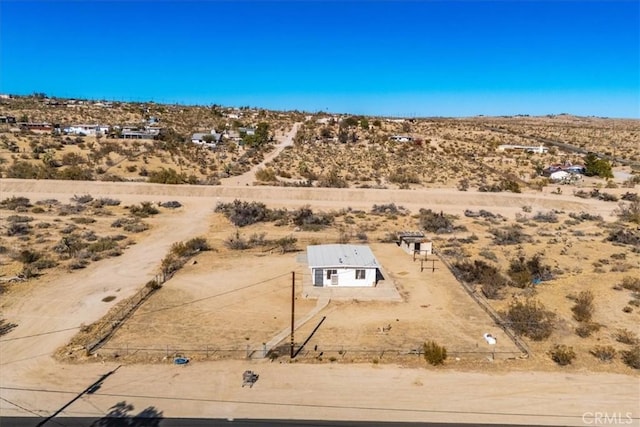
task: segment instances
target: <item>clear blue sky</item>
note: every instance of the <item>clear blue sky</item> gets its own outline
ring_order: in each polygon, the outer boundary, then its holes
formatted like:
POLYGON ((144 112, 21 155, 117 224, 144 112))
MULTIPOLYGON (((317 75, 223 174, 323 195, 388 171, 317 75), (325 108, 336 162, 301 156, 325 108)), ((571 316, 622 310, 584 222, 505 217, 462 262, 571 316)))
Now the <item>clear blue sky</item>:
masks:
POLYGON ((43 1, 37 2, 2 0, 0 6, 0 93, 28 94, 41 91, 51 96, 196 104, 209 104, 405 116, 437 116, 570 114, 640 118, 640 1, 620 1, 361 1, 193 1, 189 2, 151 1, 43 1))

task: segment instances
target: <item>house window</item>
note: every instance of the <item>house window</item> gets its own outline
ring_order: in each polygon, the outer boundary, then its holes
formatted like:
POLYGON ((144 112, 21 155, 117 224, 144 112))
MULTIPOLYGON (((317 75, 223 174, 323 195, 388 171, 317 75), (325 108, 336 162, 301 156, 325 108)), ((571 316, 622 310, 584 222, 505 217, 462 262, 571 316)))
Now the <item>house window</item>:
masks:
POLYGON ((334 270, 329 269, 327 270, 326 271, 326 277, 327 279, 331 279, 332 275, 337 275, 337 270, 333 269, 334 270))
POLYGON ((355 270, 355 276, 356 280, 364 280, 366 275, 366 270, 362 269, 359 269, 355 270))

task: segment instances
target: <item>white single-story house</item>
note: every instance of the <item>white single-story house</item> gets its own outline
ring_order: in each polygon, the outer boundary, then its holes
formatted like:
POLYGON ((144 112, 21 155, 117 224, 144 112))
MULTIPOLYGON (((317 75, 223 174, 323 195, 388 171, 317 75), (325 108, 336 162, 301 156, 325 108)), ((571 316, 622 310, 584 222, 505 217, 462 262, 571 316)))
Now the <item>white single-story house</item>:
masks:
POLYGON ((121 138, 128 139, 155 139, 159 136, 160 132, 160 128, 154 127, 145 127, 143 130, 132 127, 123 127, 121 133, 121 138))
POLYGON ((397 244, 406 252, 412 255, 431 255, 433 252, 433 242, 427 240, 425 236, 422 232, 401 232, 397 235, 398 237, 397 244))
POLYGON ((518 150, 523 151, 529 153, 533 153, 542 154, 548 152, 548 148, 543 145, 535 146, 516 145, 510 144, 505 144, 497 146, 497 151, 502 151, 518 150))
POLYGON ((411 142, 413 138, 411 136, 405 135, 394 135, 390 137, 391 140, 397 142, 411 142))
POLYGON ((315 287, 371 287, 375 286, 380 276, 379 270, 380 266, 370 248, 365 245, 335 244, 327 244, 325 245, 315 245, 307 246, 307 255, 308 265, 311 271, 312 282, 315 287))
POLYGON ((80 124, 78 125, 73 125, 68 127, 64 129, 64 132, 69 134, 84 135, 93 135, 104 134, 108 133, 109 129, 109 125, 96 125, 80 124))

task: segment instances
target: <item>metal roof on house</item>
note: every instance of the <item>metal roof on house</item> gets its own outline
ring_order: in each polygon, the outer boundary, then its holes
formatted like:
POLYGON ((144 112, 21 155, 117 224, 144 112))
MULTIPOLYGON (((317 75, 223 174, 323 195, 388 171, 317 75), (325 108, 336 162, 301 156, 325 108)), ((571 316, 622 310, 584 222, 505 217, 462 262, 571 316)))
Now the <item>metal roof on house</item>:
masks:
POLYGON ((313 268, 318 267, 379 267, 379 264, 371 250, 368 246, 364 245, 331 244, 325 245, 317 245, 307 246, 307 258, 309 267, 313 268))

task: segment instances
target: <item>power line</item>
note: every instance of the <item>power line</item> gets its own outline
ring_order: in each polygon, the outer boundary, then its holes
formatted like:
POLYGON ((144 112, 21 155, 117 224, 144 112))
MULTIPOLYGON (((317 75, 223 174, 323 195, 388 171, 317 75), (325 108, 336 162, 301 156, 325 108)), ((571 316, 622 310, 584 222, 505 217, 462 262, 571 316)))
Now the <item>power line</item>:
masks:
POLYGON ((14 406, 40 418, 44 417, 43 416, 34 411, 15 403, 5 398, 1 397, 0 396, 0 400, 4 401, 14 406))
MULTIPOLYGON (((581 419, 582 415, 557 414, 541 413, 523 413, 488 411, 472 411, 400 408, 362 406, 350 405, 333 405, 302 403, 288 403, 268 401, 253 401, 233 400, 184 397, 131 394, 103 393, 96 393, 93 395, 108 397, 149 399, 212 403, 227 403, 266 406, 275 406, 305 408, 332 409, 362 410, 371 411, 386 411, 406 413, 428 413, 478 415, 505 416, 516 416, 540 418, 548 417, 570 419, 581 419)), ((57 390, 34 389, 17 387, 0 387, 0 389, 27 391, 33 391, 49 393, 61 393, 76 394, 76 392, 69 392, 57 390)), ((636 420, 640 418, 631 418, 636 420)))
POLYGON ((157 309, 143 313, 139 313, 138 316, 146 315, 154 313, 173 309, 182 307, 193 304, 210 299, 226 295, 233 293, 256 286, 288 275, 290 273, 285 273, 267 279, 237 288, 232 289, 213 295, 189 301, 171 306, 157 309))
MULTIPOLYGON (((138 313, 138 316, 146 315, 158 312, 174 309, 193 304, 210 299, 226 295, 262 284, 288 275, 290 273, 286 273, 276 276, 238 288, 233 289, 217 294, 186 302, 172 306, 161 308, 143 313, 138 313)), ((80 326, 50 331, 29 335, 4 339, 0 341, 0 343, 36 337, 73 330, 82 328, 80 326)), ((48 318, 50 317, 44 316, 42 318, 48 318)))
MULTIPOLYGON (((73 327, 62 329, 49 331, 35 334, 17 337, 9 338, 1 340, 0 339, 0 343, 5 342, 13 341, 17 340, 30 338, 57 333, 73 330, 82 328, 80 327, 82 326, 76 326, 78 327, 73 327)), ((48 318, 50 317, 44 316, 42 317, 44 318, 48 318)))

